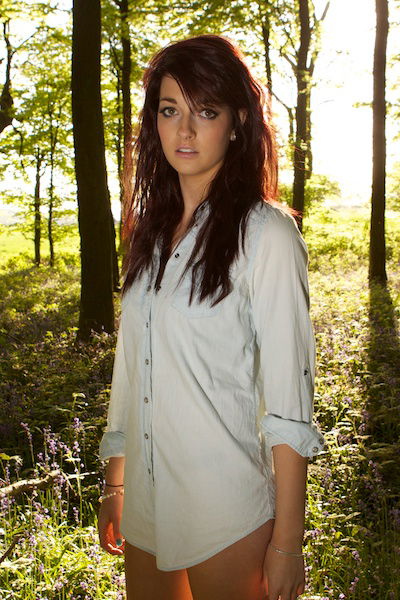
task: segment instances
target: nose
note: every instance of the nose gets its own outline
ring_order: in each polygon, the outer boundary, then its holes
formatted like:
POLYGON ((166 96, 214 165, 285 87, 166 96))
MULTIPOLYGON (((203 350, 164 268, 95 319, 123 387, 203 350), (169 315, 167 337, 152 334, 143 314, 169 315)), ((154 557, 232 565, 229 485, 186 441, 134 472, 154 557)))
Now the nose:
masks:
POLYGON ((183 139, 192 139, 195 135, 195 131, 193 119, 193 115, 190 112, 185 115, 183 115, 180 121, 178 131, 178 135, 183 139))

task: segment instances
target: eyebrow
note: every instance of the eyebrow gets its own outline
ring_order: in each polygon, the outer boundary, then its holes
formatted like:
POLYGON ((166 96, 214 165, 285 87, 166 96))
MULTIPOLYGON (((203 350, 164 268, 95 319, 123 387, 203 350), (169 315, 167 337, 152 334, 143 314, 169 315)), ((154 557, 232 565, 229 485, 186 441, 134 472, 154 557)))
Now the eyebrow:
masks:
POLYGON ((164 98, 160 98, 159 102, 164 101, 170 102, 176 104, 177 104, 177 101, 175 99, 168 97, 162 97, 164 98))

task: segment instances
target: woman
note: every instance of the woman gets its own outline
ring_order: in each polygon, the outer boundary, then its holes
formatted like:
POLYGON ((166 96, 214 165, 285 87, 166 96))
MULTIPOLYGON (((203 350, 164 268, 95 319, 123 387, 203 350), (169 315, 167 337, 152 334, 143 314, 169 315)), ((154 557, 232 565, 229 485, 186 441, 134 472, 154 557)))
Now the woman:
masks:
POLYGON ((263 600, 293 600, 304 591, 304 565, 301 549, 303 536, 307 459, 323 447, 323 438, 311 422, 313 405, 314 343, 308 312, 307 249, 292 217, 275 205, 277 170, 273 130, 264 117, 262 91, 246 67, 238 49, 224 38, 208 35, 177 42, 158 52, 143 77, 146 94, 138 139, 136 183, 127 226, 130 240, 107 426, 100 445, 100 458, 108 461, 99 519, 99 534, 102 547, 112 554, 125 554, 127 600, 263 600))

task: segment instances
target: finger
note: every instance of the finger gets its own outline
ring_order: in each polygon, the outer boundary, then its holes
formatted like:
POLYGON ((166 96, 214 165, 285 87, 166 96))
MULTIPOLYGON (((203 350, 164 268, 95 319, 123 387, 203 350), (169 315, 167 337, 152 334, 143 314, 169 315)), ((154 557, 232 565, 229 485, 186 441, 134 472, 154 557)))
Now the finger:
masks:
POLYGON ((298 595, 300 595, 304 593, 305 589, 305 583, 303 580, 298 586, 296 591, 298 595))
POLYGON ((123 554, 122 545, 122 538, 117 537, 114 533, 115 530, 113 522, 110 522, 108 527, 107 534, 107 551, 115 555, 119 555, 123 554), (118 544, 116 543, 118 538, 118 544))
POLYGON ((264 579, 264 584, 266 596, 268 597, 269 593, 268 580, 268 578, 265 574, 264 579))
POLYGON ((105 536, 105 544, 104 549, 109 553, 113 555, 119 555, 123 554, 122 550, 117 547, 115 541, 113 531, 112 523, 110 522, 107 526, 105 536))
POLYGON ((114 519, 112 522, 112 526, 114 539, 114 543, 117 548, 122 550, 124 546, 124 538, 120 531, 120 522, 118 518, 118 520, 114 519))

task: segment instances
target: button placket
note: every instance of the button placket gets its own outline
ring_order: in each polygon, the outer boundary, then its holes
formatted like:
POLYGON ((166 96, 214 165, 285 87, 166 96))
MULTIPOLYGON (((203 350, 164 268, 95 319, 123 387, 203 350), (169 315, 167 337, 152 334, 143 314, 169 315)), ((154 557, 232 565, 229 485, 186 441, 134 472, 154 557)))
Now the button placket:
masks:
POLYGON ((151 343, 151 330, 152 308, 155 292, 151 284, 147 286, 147 296, 145 304, 145 328, 144 361, 144 381, 142 401, 142 414, 143 434, 144 452, 148 474, 152 477, 154 484, 152 450, 152 423, 153 413, 151 385, 152 370, 151 343))

